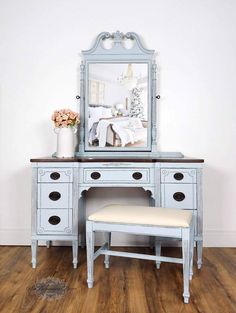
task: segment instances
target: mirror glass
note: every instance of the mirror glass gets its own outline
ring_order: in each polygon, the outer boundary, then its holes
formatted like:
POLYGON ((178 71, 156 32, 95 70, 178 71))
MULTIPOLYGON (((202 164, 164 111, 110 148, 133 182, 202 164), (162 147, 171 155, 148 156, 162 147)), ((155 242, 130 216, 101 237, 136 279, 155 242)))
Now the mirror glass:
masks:
POLYGON ((125 149, 131 149, 148 148, 148 142, 149 108, 148 104, 149 94, 148 81, 149 83, 148 63, 89 63, 88 68, 87 95, 86 112, 87 119, 86 126, 87 144, 88 148, 98 148, 107 150, 113 147, 125 149))

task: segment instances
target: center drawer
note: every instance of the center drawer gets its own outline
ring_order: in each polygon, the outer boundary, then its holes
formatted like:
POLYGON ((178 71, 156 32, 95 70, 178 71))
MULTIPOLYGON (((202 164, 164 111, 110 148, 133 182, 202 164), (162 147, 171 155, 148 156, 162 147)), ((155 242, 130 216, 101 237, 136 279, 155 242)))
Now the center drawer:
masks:
POLYGON ((38 208, 48 208, 46 209, 55 208, 61 209, 64 208, 72 208, 72 183, 39 183, 38 186, 38 208))
POLYGON ((121 184, 130 183, 139 184, 150 183, 150 169, 148 168, 128 169, 130 168, 95 168, 89 169, 85 168, 83 171, 83 181, 84 183, 95 184, 104 184, 109 183, 109 184, 113 183, 117 185, 117 184, 121 184))

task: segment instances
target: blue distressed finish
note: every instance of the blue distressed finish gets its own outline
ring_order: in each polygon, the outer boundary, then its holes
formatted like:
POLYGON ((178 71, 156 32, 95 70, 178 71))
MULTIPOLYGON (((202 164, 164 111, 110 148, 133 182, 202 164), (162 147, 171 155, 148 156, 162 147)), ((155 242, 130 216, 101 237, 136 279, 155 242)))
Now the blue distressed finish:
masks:
MULTIPOLYGON (((116 162, 89 162, 89 157, 87 162, 82 162, 74 160, 74 162, 37 162, 33 163, 32 174, 32 266, 36 267, 36 253, 38 240, 51 241, 71 241, 73 244, 73 263, 75 268, 77 265, 77 250, 78 242, 81 246, 85 246, 85 222, 86 200, 87 192, 90 188, 95 187, 101 188, 108 187, 126 187, 128 188, 139 187, 149 192, 151 206, 157 206, 189 209, 193 212, 195 227, 195 232, 194 237, 197 244, 198 261, 198 268, 200 268, 202 263, 202 192, 201 176, 202 168, 201 163, 174 163, 174 158, 172 163, 158 162, 128 162, 123 159, 116 162), (54 201, 49 199, 49 194, 53 191, 59 192, 61 196, 58 200, 54 201), (60 220, 60 224, 54 225, 50 224, 48 220, 52 216, 59 216, 60 220), (185 198, 181 201, 174 200, 173 195, 180 191, 184 193, 185 198), (50 174, 55 172, 60 173, 61 184, 55 180, 51 180, 50 174), (180 181, 174 178, 176 173, 182 173, 184 184, 180 181), (42 195, 36 191, 42 189, 41 185, 46 186, 42 195), (45 180, 42 182, 41 173, 47 173, 45 180), (69 179, 63 175, 70 172, 69 179), (136 179, 134 173, 142 174, 136 179), (92 173, 96 173, 95 177, 92 173)), ((158 252, 161 246, 161 241, 155 245, 158 252)), ((161 265, 157 261, 157 266, 161 265)))

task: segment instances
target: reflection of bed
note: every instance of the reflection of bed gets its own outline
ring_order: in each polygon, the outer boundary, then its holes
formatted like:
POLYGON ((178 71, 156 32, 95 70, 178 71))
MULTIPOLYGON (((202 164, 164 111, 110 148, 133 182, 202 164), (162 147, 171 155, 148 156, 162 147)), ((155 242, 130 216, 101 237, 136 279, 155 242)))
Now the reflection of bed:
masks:
POLYGON ((124 147, 128 144, 133 144, 140 141, 146 141, 147 137, 147 128, 143 126, 143 125, 139 118, 123 117, 113 117, 111 114, 111 109, 100 106, 98 107, 89 107, 88 129, 89 131, 89 144, 95 146, 104 147, 108 145, 117 147, 120 146, 124 147))
MULTIPOLYGON (((107 136, 106 140, 107 144, 111 146, 118 147, 122 146, 122 142, 120 137, 119 135, 114 129, 113 125, 111 123, 107 129, 107 136)), ((133 142, 128 142, 133 144, 140 141, 145 142, 146 142, 147 138, 147 129, 145 126, 141 125, 133 130, 134 134, 134 138, 133 142)), ((131 119, 130 117, 129 119, 131 119)))

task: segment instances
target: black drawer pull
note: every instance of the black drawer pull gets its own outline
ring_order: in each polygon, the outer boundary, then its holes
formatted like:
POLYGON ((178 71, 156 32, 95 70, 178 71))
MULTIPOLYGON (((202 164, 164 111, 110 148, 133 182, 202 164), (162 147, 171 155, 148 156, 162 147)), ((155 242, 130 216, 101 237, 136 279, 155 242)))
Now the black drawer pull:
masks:
POLYGON ((52 172, 50 175, 50 178, 53 180, 58 180, 60 177, 60 173, 56 172, 52 172))
POLYGON ((142 173, 138 172, 134 172, 132 176, 135 180, 140 180, 142 177, 143 176, 142 173))
POLYGON ((184 177, 184 175, 182 173, 178 172, 174 174, 174 179, 175 179, 179 181, 183 179, 184 177))
POLYGON ((177 201, 179 202, 184 200, 185 198, 185 194, 181 192, 176 192, 175 194, 174 192, 173 198, 177 201))
POLYGON ((95 179, 99 179, 101 176, 102 175, 98 172, 92 172, 91 174, 91 178, 97 180, 95 179))
POLYGON ((59 216, 51 216, 48 220, 48 221, 51 225, 55 225, 59 224, 61 220, 59 216))
POLYGON ((54 191, 49 194, 49 198, 53 201, 56 201, 60 199, 61 198, 61 194, 59 192, 55 191, 54 191))

